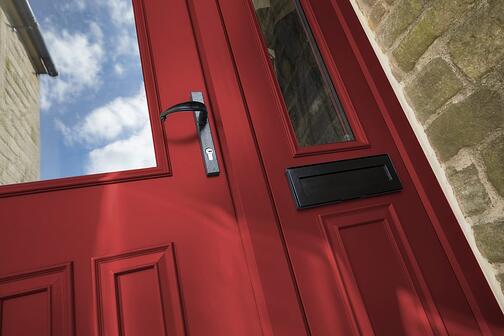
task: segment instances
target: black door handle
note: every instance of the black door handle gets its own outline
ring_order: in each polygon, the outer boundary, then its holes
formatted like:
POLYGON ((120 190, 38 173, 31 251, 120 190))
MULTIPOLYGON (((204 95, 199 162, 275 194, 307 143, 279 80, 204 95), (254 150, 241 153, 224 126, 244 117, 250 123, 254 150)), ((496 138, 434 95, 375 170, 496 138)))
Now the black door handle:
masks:
POLYGON ((205 104, 197 101, 188 101, 181 103, 177 104, 169 108, 160 114, 161 121, 165 121, 169 115, 178 112, 190 112, 199 111, 198 119, 198 123, 200 127, 204 127, 206 125, 208 118, 208 112, 205 104))
POLYGON ((191 95, 192 101, 189 101, 177 104, 169 108, 160 114, 160 119, 164 122, 170 114, 181 112, 193 112, 196 122, 196 126, 200 140, 202 154, 207 176, 218 176, 220 171, 217 156, 212 136, 209 122, 208 121, 208 111, 204 102, 202 92, 192 92, 191 95))

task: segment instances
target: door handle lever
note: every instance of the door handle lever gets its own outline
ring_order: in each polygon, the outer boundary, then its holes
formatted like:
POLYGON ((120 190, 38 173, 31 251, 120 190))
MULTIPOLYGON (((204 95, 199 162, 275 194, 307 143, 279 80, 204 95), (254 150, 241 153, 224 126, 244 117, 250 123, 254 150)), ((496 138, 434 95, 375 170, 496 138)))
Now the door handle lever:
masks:
POLYGON ((190 112, 199 111, 198 119, 198 123, 200 127, 204 127, 206 125, 208 118, 208 112, 205 104, 197 101, 188 101, 181 103, 177 104, 169 108, 160 114, 161 121, 165 121, 169 115, 178 112, 190 112))
POLYGON ((194 114, 196 126, 200 141, 202 155, 206 170, 207 176, 218 176, 220 172, 217 156, 216 148, 215 148, 211 131, 210 125, 208 121, 208 111, 204 101, 203 94, 200 92, 191 92, 191 101, 189 101, 177 104, 167 109, 160 114, 160 120, 164 122, 170 114, 181 112, 193 112, 194 114))

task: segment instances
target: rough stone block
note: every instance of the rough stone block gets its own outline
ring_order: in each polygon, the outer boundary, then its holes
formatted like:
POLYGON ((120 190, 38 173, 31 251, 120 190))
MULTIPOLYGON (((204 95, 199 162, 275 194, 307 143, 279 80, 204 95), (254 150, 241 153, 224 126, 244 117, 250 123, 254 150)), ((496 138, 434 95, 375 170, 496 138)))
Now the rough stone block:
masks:
POLYGON ((504 56, 504 1, 498 0, 496 1, 491 1, 489 7, 476 15, 464 24, 456 33, 449 43, 449 50, 455 64, 466 74, 474 80, 478 79, 496 65, 504 56))
POLYGON ((502 113, 503 100, 499 94, 493 91, 486 89, 481 89, 470 96, 461 102, 451 106, 431 124, 427 131, 428 138, 441 160, 444 161, 450 158, 463 148, 473 146, 483 140, 491 131, 504 126, 504 113, 502 113))
POLYGON ((490 89, 504 93, 504 59, 497 67, 493 69, 487 74, 482 77, 481 82, 482 85, 490 89))
POLYGON ((381 3, 377 3, 371 10, 368 16, 369 25, 371 29, 375 29, 378 25, 382 19, 386 12, 385 8, 381 3))
POLYGON ((425 52, 432 43, 447 30, 455 19, 461 16, 471 8, 475 4, 476 0, 438 0, 433 2, 432 6, 427 10, 425 14, 401 42, 393 53, 395 60, 402 70, 408 72, 412 70, 418 60, 425 52))
POLYGON ((489 180, 496 189, 500 195, 504 197, 504 136, 501 136, 485 150, 483 151, 482 155, 486 168, 486 173, 489 180))
POLYGON ((448 169, 447 174, 461 208, 466 216, 471 216, 479 214, 485 211, 488 207, 490 203, 490 199, 482 183, 479 178, 477 168, 473 165, 471 165, 459 171, 452 168, 448 169))
POLYGON ((394 7, 389 15, 383 23, 378 33, 379 39, 385 48, 389 48, 393 43, 408 27, 420 14, 424 6, 425 0, 402 0, 398 5, 394 7))
POLYGON ((490 263, 500 263, 504 262, 504 220, 503 220, 492 223, 474 226, 474 231, 476 242, 482 254, 487 258, 490 263))
POLYGON ((420 121, 423 122, 431 116, 436 110, 442 106, 452 97, 463 88, 462 82, 458 79, 446 61, 440 58, 436 58, 427 64, 415 80, 408 85, 405 89, 408 98, 415 110, 420 121))

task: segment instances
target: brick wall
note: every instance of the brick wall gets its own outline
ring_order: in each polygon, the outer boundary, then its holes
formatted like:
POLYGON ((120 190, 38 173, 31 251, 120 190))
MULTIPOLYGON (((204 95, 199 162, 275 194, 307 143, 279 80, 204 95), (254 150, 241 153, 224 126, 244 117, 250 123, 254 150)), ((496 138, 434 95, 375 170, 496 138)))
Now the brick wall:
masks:
POLYGON ((470 242, 475 242, 476 256, 482 255, 488 262, 483 261, 482 266, 490 264, 490 272, 486 272, 490 283, 497 284, 496 278, 501 283, 493 288, 502 306, 502 292, 504 288, 504 0, 352 0, 383 64, 389 71, 389 77, 398 95, 405 98, 404 109, 413 110, 416 118, 412 123, 418 134, 428 140, 427 151, 433 149, 438 161, 433 164, 442 167, 442 178, 449 183, 448 190, 453 192, 463 215, 461 223, 470 242))
POLYGON ((8 25, 8 20, 4 12, 0 8, 0 184, 8 184, 39 180, 40 160, 40 129, 39 106, 39 82, 28 56, 16 33, 8 25))

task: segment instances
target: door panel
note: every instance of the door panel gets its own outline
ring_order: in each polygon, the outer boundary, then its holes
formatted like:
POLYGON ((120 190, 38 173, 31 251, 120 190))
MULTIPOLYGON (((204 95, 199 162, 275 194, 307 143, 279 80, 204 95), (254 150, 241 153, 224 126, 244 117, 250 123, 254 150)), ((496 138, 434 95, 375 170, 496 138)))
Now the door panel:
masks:
MULTIPOLYGON (((183 293, 184 319, 193 334, 200 335, 234 333, 256 335, 261 331, 240 238, 226 186, 218 183, 206 186, 201 166, 195 164, 201 177, 176 175, 172 178, 142 181, 4 199, 1 203, 1 223, 9 223, 8 218, 13 225, 3 229, 6 234, 1 238, 2 253, 0 262, 2 274, 34 269, 57 263, 68 262, 73 263, 76 326, 80 334, 92 335, 97 318, 101 320, 109 316, 94 310, 94 298, 103 295, 107 302, 125 297, 106 289, 107 283, 101 281, 98 272, 93 276, 92 270, 97 266, 90 259, 106 256, 115 256, 152 246, 174 245, 177 251, 178 280, 183 293), (205 198, 195 189, 195 181, 205 188, 205 198), (231 319, 219 318, 224 311, 231 319), (180 192, 180 190, 194 190, 193 194, 180 192), (194 212, 194 204, 200 204, 199 211, 194 212)), ((165 278, 167 289, 158 293, 165 309, 176 309, 175 298, 167 300, 173 293, 174 270, 158 265, 160 282, 165 278)), ((128 287, 128 294, 135 288, 142 288, 138 281, 152 281, 154 275, 145 271, 144 276, 128 287)), ((114 314, 115 303, 104 308, 108 314, 114 314)), ((144 308, 141 314, 154 314, 154 307, 144 308)), ((144 289, 139 295, 155 295, 151 290, 144 289)), ((112 273, 105 280, 114 279, 112 273)))
POLYGON ((68 335, 72 333, 73 325, 73 318, 72 275, 71 264, 64 264, 59 266, 42 269, 33 272, 0 278, 0 322, 2 335, 68 335))
MULTIPOLYGON (((294 137, 286 103, 282 95, 281 85, 276 81, 275 70, 252 5, 252 1, 219 0, 221 9, 249 113, 255 132, 270 186, 310 329, 313 335, 356 334, 440 334, 463 335, 498 334, 504 326, 502 315, 453 216, 389 85, 384 78, 378 91, 372 75, 384 77, 349 3, 345 1, 300 1, 326 63, 333 83, 352 124, 352 110, 362 125, 362 138, 343 144, 326 144, 302 149, 294 137), (393 194, 300 210, 296 209, 285 173, 288 168, 373 156, 388 154, 403 185, 403 190, 393 194), (361 52, 361 48, 366 51, 366 59, 361 52)), ((255 1, 266 6, 273 6, 274 1, 255 1)))
MULTIPOLYGON (((431 297, 408 242, 393 206, 389 205, 379 205, 369 208, 358 208, 342 213, 337 213, 321 216, 320 221, 329 241, 334 256, 335 262, 339 266, 344 285, 352 299, 354 310, 368 311, 371 324, 374 328, 367 332, 383 335, 404 334, 404 329, 409 328, 408 332, 415 335, 430 335, 434 334, 427 318, 427 309, 435 309, 431 297), (415 286, 423 291, 421 300, 415 286), (362 241, 366 242, 366 249, 362 245, 362 241)), ((366 325, 369 321, 362 321, 359 325, 366 325)), ((357 319, 364 315, 357 314, 357 319)))
MULTIPOLYGON (((223 162, 220 176, 209 178, 205 173, 192 113, 170 116, 164 125, 159 122, 159 113, 171 105, 188 100, 191 91, 203 91, 207 102, 208 98, 188 5, 184 0, 154 1, 135 1, 136 15, 145 15, 145 32, 148 39, 147 50, 143 50, 144 62, 152 66, 155 85, 147 85, 149 102, 157 102, 150 118, 154 128, 164 127, 164 133, 154 134, 159 164, 155 175, 130 174, 128 181, 113 181, 114 174, 99 176, 89 185, 76 187, 68 180, 36 185, 36 193, 26 185, 24 195, 5 194, 0 200, 0 325, 2 335, 36 335, 45 333, 53 335, 183 335, 262 335, 270 326, 267 306, 262 291, 264 274, 258 275, 254 259, 257 253, 246 251, 242 238, 246 226, 259 222, 263 232, 275 231, 275 213, 260 203, 253 217, 243 220, 243 212, 252 212, 243 202, 233 199, 232 190, 245 194, 244 184, 236 183, 231 189, 226 169, 227 163, 217 133, 213 133, 218 156, 223 162), (163 158, 165 150, 168 154, 170 167, 163 158)), ((296 302, 294 286, 290 280, 288 266, 278 232, 266 238, 271 249, 281 251, 268 260, 269 268, 276 269, 286 281, 280 291, 292 297, 275 299, 280 303, 296 302)), ((238 157, 229 161, 256 167, 259 163, 256 153, 245 147, 246 159, 238 157)), ((259 170, 251 179, 264 188, 264 181, 259 170)), ((303 320, 299 314, 292 322, 294 326, 303 320)), ((258 191, 247 185, 251 196, 258 191)), ((210 109, 212 127, 217 124, 210 109)), ((217 16, 213 25, 220 24, 217 16)), ((297 305, 293 305, 293 310, 299 312, 297 305)))
POLYGON ((179 292, 180 284, 178 280, 174 244, 152 249, 141 250, 126 254, 108 257, 94 260, 94 265, 97 299, 98 320, 102 334, 115 334, 138 335, 142 334, 157 335, 184 335, 184 322, 182 310, 182 299, 179 292), (149 314, 143 314, 145 307, 149 307, 149 314))

